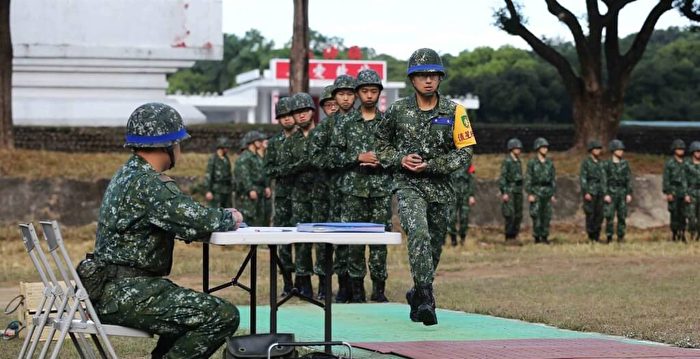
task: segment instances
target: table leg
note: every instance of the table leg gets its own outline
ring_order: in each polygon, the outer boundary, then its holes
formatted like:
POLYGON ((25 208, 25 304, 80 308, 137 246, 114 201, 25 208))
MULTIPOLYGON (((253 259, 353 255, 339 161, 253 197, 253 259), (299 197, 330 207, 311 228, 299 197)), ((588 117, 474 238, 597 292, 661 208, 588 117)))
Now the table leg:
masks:
POLYGON ((277 245, 269 245, 270 261, 269 260, 270 270, 269 269, 270 276, 270 333, 277 333, 277 265, 277 245))
MULTIPOLYGON (((333 262, 333 248, 332 244, 326 243, 324 248, 325 252, 325 274, 326 272, 325 281, 325 303, 324 312, 325 316, 324 325, 325 326, 324 337, 325 342, 332 342, 332 280, 333 270, 332 266, 333 262)), ((331 345, 325 345, 325 352, 331 354, 331 345)))
POLYGON ((209 286, 209 243, 203 243, 202 252, 203 263, 202 274, 203 292, 208 294, 209 286))
POLYGON ((250 282, 251 286, 250 295, 250 328, 251 334, 256 334, 256 314, 257 310, 256 306, 257 290, 257 245, 252 245, 251 248, 252 255, 251 259, 250 276, 251 274, 250 282))

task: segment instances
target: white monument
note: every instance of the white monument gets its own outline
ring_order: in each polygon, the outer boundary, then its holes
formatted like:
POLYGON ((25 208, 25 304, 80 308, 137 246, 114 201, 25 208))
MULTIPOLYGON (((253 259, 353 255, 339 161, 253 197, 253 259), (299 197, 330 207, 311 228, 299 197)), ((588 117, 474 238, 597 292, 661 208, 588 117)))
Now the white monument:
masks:
POLYGON ((11 28, 14 53, 13 96, 13 120, 16 125, 81 126, 124 126, 129 115, 140 104, 152 101, 166 102, 178 109, 187 123, 205 122, 205 116, 194 107, 166 98, 167 74, 192 66, 195 60, 220 60, 223 54, 222 5, 219 0, 22 0, 11 2, 11 28))

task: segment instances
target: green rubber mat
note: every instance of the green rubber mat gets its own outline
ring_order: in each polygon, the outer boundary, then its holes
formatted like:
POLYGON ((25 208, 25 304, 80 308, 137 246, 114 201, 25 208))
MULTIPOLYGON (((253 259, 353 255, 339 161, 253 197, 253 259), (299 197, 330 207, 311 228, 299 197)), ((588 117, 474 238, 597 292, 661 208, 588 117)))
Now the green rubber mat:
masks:
MULTIPOLYGON (((549 326, 490 316, 438 309, 438 325, 428 327, 418 323, 411 322, 408 317, 409 309, 408 305, 395 303, 373 304, 333 304, 333 339, 351 342, 394 342, 419 341, 457 341, 480 340, 535 339, 605 338, 629 341, 622 338, 560 329, 549 326)), ((278 309, 278 332, 291 332, 296 334, 297 340, 323 340, 323 309, 309 304, 287 304, 278 309)), ((257 310, 257 332, 269 332, 269 306, 259 306, 257 310)), ((249 330, 249 306, 240 306, 241 328, 249 330)))

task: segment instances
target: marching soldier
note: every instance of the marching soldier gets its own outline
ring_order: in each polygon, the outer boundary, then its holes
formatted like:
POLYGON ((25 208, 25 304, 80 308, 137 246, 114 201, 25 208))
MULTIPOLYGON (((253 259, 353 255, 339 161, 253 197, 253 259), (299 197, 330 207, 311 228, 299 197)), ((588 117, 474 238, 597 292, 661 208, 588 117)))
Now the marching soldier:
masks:
MULTIPOLYGON (((294 180, 285 170, 285 164, 289 161, 284 156, 284 147, 288 144, 287 140, 293 135, 296 129, 293 116, 291 114, 291 97, 281 97, 275 107, 276 118, 282 128, 282 132, 270 138, 264 164, 265 173, 274 183, 274 199, 273 222, 274 226, 289 227, 296 225, 291 221, 292 211, 292 201, 291 196, 294 180)), ((283 290, 282 295, 286 296, 293 288, 292 275, 295 269, 292 257, 292 245, 279 245, 279 257, 282 264, 283 290)))
POLYGON ((673 155, 665 164, 663 175, 663 192, 666 196, 671 219, 670 227, 671 227, 673 241, 685 241, 686 217, 686 205, 691 201, 690 197, 687 193, 686 167, 684 159, 686 145, 682 139, 677 139, 672 142, 671 150, 673 151, 673 155))
POLYGON ((247 220, 247 224, 251 226, 263 226, 263 219, 264 197, 269 197, 271 192, 264 173, 263 162, 257 154, 257 150, 261 145, 264 135, 256 131, 251 131, 246 133, 241 141, 241 148, 245 148, 241 153, 235 162, 234 171, 234 176, 236 180, 237 205, 247 220))
POLYGON ((599 239, 603 218, 603 208, 606 185, 606 178, 603 163, 600 159, 602 148, 601 143, 597 140, 593 140, 588 143, 587 147, 589 154, 583 161, 580 168, 580 182, 581 192, 583 196, 583 207, 586 219, 586 230, 589 240, 597 242, 599 239))
POLYGON ((455 202, 449 207, 448 234, 450 235, 452 247, 457 245, 457 235, 459 231, 460 245, 464 244, 468 231, 468 227, 470 208, 476 204, 474 193, 474 185, 475 181, 474 177, 474 165, 470 165, 459 169, 451 174, 452 185, 455 191, 455 202), (457 228, 459 222, 459 230, 457 228))
POLYGON ((687 163, 686 172, 686 176, 688 183, 688 193, 690 197, 690 202, 688 205, 688 228, 691 235, 691 240, 700 240, 700 141, 694 141, 690 144, 689 151, 692 157, 687 163))
POLYGON ((520 159, 523 144, 518 138, 511 138, 507 143, 508 154, 502 163, 499 181, 499 187, 501 194, 501 207, 505 222, 505 237, 506 241, 515 241, 519 232, 522 219, 523 201, 523 180, 522 165, 520 159))
POLYGON ((552 161, 547 156, 549 144, 546 139, 540 137, 535 140, 534 145, 536 156, 528 161, 526 173, 526 191, 528 195, 529 209, 533 224, 533 234, 535 243, 541 243, 548 244, 549 227, 552 214, 552 203, 556 201, 554 194, 556 191, 556 175, 555 168, 552 161))
POLYGON ((609 149, 612 153, 612 158, 604 163, 604 168, 606 177, 605 204, 606 234, 608 243, 612 242, 614 231, 614 218, 617 213, 617 236, 618 242, 623 242, 626 228, 627 205, 632 201, 632 173, 628 162, 623 157, 625 148, 622 141, 615 139, 610 142, 609 149))
POLYGON ((471 163, 476 141, 464 107, 446 99, 438 93, 439 85, 445 75, 445 70, 440 57, 434 50, 424 48, 415 51, 408 60, 407 75, 413 86, 415 94, 397 101, 391 105, 377 130, 375 144, 380 165, 394 171, 394 186, 398 201, 400 222, 408 238, 408 254, 414 285, 407 293, 406 298, 411 307, 410 320, 429 325, 437 324, 433 283, 447 229, 447 207, 454 192, 450 184, 450 173, 471 163))
POLYGON ((206 170, 204 184, 206 191, 205 197, 208 202, 210 207, 217 208, 228 208, 232 207, 232 199, 233 185, 231 163, 227 154, 231 144, 228 138, 220 136, 217 140, 217 147, 216 151, 209 159, 206 170))

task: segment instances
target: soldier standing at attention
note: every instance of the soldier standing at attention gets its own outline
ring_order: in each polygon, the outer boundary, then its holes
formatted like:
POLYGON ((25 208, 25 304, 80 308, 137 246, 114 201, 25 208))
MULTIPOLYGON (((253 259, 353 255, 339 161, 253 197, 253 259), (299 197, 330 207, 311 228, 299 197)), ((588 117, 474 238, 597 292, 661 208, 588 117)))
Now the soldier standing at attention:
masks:
POLYGON ((452 247, 457 245, 457 235, 459 231, 460 242, 460 246, 464 244, 468 231, 468 227, 470 208, 477 203, 474 196, 474 174, 475 168, 471 164, 457 170, 451 174, 452 185, 455 192, 455 203, 449 207, 448 233, 450 235, 452 247), (459 222, 459 230, 457 228, 459 222))
POLYGON ((599 241, 600 234, 603 218, 603 209, 606 184, 606 178, 603 163, 600 159, 602 148, 601 143, 597 140, 593 140, 588 143, 587 148, 589 155, 582 161, 580 169, 580 182, 581 192, 583 196, 583 208, 586 219, 586 230, 589 240, 595 242, 599 241))
POLYGON ((604 163, 604 168, 606 176, 605 205, 606 233, 608 243, 612 242, 614 231, 614 219, 616 213, 617 215, 617 236, 618 242, 622 242, 624 239, 626 227, 627 205, 632 201, 632 173, 628 162, 623 157, 625 148, 622 141, 615 139, 610 142, 609 149, 612 153, 612 158, 604 163))
POLYGON ((523 180, 522 165, 520 160, 520 156, 523 146, 521 141, 516 138, 511 138, 507 143, 508 154, 502 163, 499 181, 499 187, 501 194, 501 207, 505 222, 505 241, 515 241, 519 232, 522 219, 523 201, 523 180))
POLYGON ((687 189, 686 166, 684 160, 686 144, 681 139, 677 139, 672 142, 671 150, 673 151, 673 156, 665 163, 663 175, 663 192, 666 196, 670 216, 672 236, 672 241, 686 241, 685 235, 686 223, 686 206, 691 200, 687 193, 687 189))
MULTIPOLYGON (((291 114, 291 97, 283 97, 278 100, 275 109, 276 118, 282 128, 282 132, 272 137, 269 141, 264 163, 264 168, 266 176, 274 181, 274 194, 273 225, 281 227, 291 227, 296 224, 291 221, 292 211, 292 201, 291 196, 294 179, 285 172, 284 167, 288 160, 284 155, 284 148, 287 144, 289 139, 294 133, 296 129, 293 116, 291 114)), ((293 289, 292 274, 295 270, 292 255, 292 244, 287 245, 279 245, 279 257, 282 264, 283 289, 282 296, 286 296, 293 289)))
POLYGON ((692 157, 687 163, 686 172, 686 176, 688 183, 688 193, 690 197, 690 202, 688 206, 688 224, 691 240, 700 241, 700 141, 693 141, 690 145, 689 150, 692 157))
MULTIPOLYGON (((333 136, 331 156, 337 168, 342 169, 341 191, 344 199, 342 203, 341 218, 342 222, 368 222, 385 224, 385 231, 391 231, 391 180, 390 173, 379 165, 374 146, 376 129, 383 119, 383 113, 378 110, 377 103, 383 87, 380 77, 374 70, 368 69, 359 72, 357 78, 356 91, 361 103, 360 111, 351 111, 336 127, 333 136)), ((385 283, 388 276, 386 263, 387 253, 386 245, 369 245, 369 270, 373 288, 370 300, 377 302, 388 302, 385 293, 385 283)), ((349 249, 349 273, 351 280, 351 303, 362 303, 366 301, 364 278, 367 273, 365 254, 367 245, 351 245, 349 249)))
POLYGON ((207 165, 204 184, 206 191, 205 197, 208 202, 210 207, 217 208, 228 208, 232 207, 232 185, 233 187, 232 176, 231 163, 227 154, 231 144, 228 138, 220 136, 217 140, 217 145, 216 152, 210 158, 207 165))
POLYGON ((260 158, 257 154, 257 149, 261 146, 261 142, 264 137, 262 134, 256 131, 250 131, 244 135, 240 146, 245 148, 235 162, 234 171, 234 175, 237 185, 237 205, 247 220, 247 225, 252 226, 263 226, 263 197, 271 194, 264 173, 263 164, 260 158))
POLYGON ((207 241, 211 232, 236 230, 242 219, 240 213, 232 208, 206 208, 181 192, 173 180, 161 172, 173 168, 181 156, 180 142, 190 137, 186 131, 179 113, 170 106, 159 103, 148 103, 137 108, 128 119, 125 146, 132 149, 133 154, 111 180, 105 192, 99 214, 96 237, 94 260, 103 264, 107 278, 101 295, 94 303, 102 323, 132 327, 158 335, 158 342, 151 354, 155 358, 209 358, 236 330, 239 323, 239 313, 236 307, 227 301, 211 295, 184 288, 163 277, 169 275, 172 265, 175 236, 188 240, 207 241))
MULTIPOLYGON (((344 171, 336 167, 330 151, 333 133, 348 113, 355 111, 353 106, 355 101, 355 79, 348 75, 340 75, 335 80, 331 92, 332 99, 337 105, 337 110, 333 115, 322 121, 314 133, 311 146, 311 155, 316 166, 322 170, 327 177, 326 182, 328 206, 320 207, 327 210, 327 220, 333 222, 341 222, 341 205, 343 201, 340 190, 340 181, 344 171)), ((336 295, 335 301, 339 303, 347 303, 351 297, 351 288, 348 265, 349 254, 347 245, 336 245, 334 249, 334 271, 338 277, 339 288, 336 295)), ((323 245, 316 245, 317 262, 315 270, 323 284, 324 268, 323 270, 324 256, 323 245)), ((319 293, 323 292, 320 287, 319 293)))
POLYGON ((548 244, 549 227, 552 214, 552 203, 557 202, 554 194, 556 190, 556 175, 555 168, 552 161, 547 156, 549 144, 546 139, 540 137, 535 140, 534 145, 534 149, 536 152, 536 157, 529 160, 527 165, 525 189, 528 195, 529 209, 533 224, 533 234, 535 243, 543 243, 548 244))
MULTIPOLYGON (((312 97, 306 93, 297 93, 292 96, 292 114, 298 129, 291 137, 286 140, 290 143, 285 145, 285 157, 288 161, 288 174, 294 178, 294 186, 292 192, 292 223, 308 223, 312 221, 313 206, 312 197, 317 179, 317 172, 310 154, 310 143, 315 131, 315 125, 313 119, 315 107, 312 97)), ((313 298, 313 289, 311 279, 313 272, 312 256, 310 243, 294 243, 295 260, 295 286, 301 295, 313 298)))
POLYGON ((378 159, 381 166, 394 171, 394 190, 397 194, 400 222, 408 238, 408 253, 414 287, 407 292, 406 298, 411 307, 410 320, 429 325, 437 324, 433 286, 434 275, 438 265, 447 228, 447 207, 454 195, 450 181, 450 173, 470 163, 476 141, 464 107, 442 97, 437 91, 445 73, 440 56, 434 50, 424 48, 415 51, 408 60, 407 74, 415 91, 414 95, 400 99, 391 105, 377 129, 375 143, 378 159))

